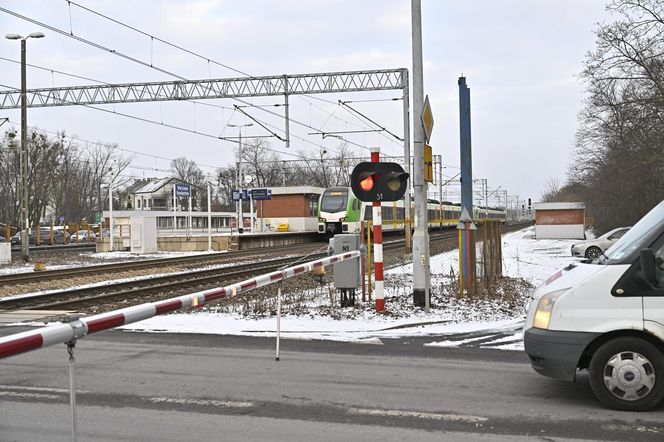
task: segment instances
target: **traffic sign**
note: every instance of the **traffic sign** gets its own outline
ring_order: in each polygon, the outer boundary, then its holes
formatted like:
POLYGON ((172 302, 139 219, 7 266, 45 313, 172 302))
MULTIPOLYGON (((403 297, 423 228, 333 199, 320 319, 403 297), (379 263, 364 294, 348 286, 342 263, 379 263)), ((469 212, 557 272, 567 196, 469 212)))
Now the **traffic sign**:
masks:
POLYGON ((95 215, 95 223, 100 223, 102 218, 102 213, 100 212, 96 212, 95 215))
POLYGON ((425 141, 428 143, 430 140, 432 131, 434 124, 434 120, 432 112, 429 101, 428 95, 427 95, 424 103, 423 110, 421 115, 421 119, 423 126, 425 134, 425 141))
POLYGON ((427 182, 433 182, 433 166, 432 147, 426 144, 424 146, 424 180, 427 182))
POLYGON ((176 196, 181 197, 191 197, 191 185, 185 184, 176 184, 176 196))
POLYGON ((254 200, 271 200, 272 196, 271 189, 253 189, 251 192, 254 200))

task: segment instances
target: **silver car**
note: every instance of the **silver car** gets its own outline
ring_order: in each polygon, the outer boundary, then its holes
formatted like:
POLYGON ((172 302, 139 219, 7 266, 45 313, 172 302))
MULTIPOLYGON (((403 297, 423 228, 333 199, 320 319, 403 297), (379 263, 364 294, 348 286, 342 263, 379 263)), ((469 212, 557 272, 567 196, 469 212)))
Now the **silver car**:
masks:
POLYGON ((583 257, 588 259, 595 260, 628 231, 631 227, 622 227, 611 230, 597 238, 584 241, 573 245, 571 249, 572 256, 583 257))

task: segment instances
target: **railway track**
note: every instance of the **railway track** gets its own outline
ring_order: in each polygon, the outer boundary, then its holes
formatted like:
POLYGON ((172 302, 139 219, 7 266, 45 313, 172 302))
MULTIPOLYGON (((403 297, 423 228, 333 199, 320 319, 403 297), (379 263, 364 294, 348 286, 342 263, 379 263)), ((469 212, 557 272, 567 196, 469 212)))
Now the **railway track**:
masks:
MULTIPOLYGON (((138 278, 125 281, 54 291, 25 297, 0 299, 0 311, 25 310, 91 310, 95 312, 104 311, 103 306, 120 303, 125 306, 162 299, 228 284, 253 276, 268 273, 299 262, 317 259, 326 256, 326 250, 318 252, 243 264, 219 263, 213 268, 183 271, 178 273, 138 278)), ((403 250, 403 240, 392 240, 384 244, 385 252, 403 250)), ((432 240, 447 239, 454 237, 456 232, 446 232, 432 236, 432 240)), ((265 249, 259 252, 265 257, 265 249)), ((209 261, 205 265, 213 265, 209 261)))
POLYGON ((12 284, 22 284, 88 275, 111 274, 144 269, 151 269, 176 265, 182 267, 194 267, 204 265, 222 264, 247 258, 269 254, 296 254, 322 247, 320 243, 308 243, 292 246, 267 249, 252 249, 233 252, 205 254, 133 261, 126 261, 115 263, 94 265, 81 267, 21 273, 0 276, 0 286, 12 284))
MULTIPOLYGON (((18 298, 0 299, 0 311, 25 310, 73 310, 98 313, 119 305, 124 307, 150 301, 154 301, 192 292, 230 284, 254 276, 271 272, 307 260, 313 260, 325 256, 326 251, 316 251, 320 244, 308 244, 308 252, 301 255, 264 260, 266 250, 248 251, 222 254, 227 260, 212 262, 208 259, 205 265, 214 267, 205 269, 193 269, 162 275, 137 278, 125 281, 54 291, 37 295, 18 298), (260 262, 242 263, 231 263, 229 258, 246 258, 258 254, 263 258, 260 262)), ((94 272, 98 272, 100 267, 114 272, 126 264, 134 264, 141 267, 148 267, 166 263, 188 261, 190 265, 201 265, 201 256, 148 260, 135 263, 124 263, 95 266, 94 272)), ((431 233, 431 242, 444 241, 456 238, 458 232, 449 230, 438 233, 431 233)), ((403 240, 390 240, 384 244, 385 253, 403 251, 403 240)), ((73 271, 84 271, 90 268, 54 270, 51 277, 73 271)), ((277 249, 280 254, 285 251, 294 252, 293 247, 277 249)), ((50 272, 38 273, 37 278, 50 272)))

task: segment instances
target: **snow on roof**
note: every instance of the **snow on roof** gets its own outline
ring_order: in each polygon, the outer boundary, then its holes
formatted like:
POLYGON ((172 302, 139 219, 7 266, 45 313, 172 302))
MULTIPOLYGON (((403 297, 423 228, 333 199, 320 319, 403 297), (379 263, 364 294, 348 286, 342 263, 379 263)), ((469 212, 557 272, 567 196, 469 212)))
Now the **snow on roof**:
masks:
POLYGON ((580 210, 585 210, 585 204, 581 202, 555 202, 551 203, 537 203, 533 206, 535 210, 571 210, 569 209, 577 210, 582 209, 580 210))
POLYGON ((175 178, 170 177, 166 178, 162 178, 155 181, 151 181, 142 187, 136 190, 135 194, 154 193, 173 180, 175 178))
POLYGON ((321 195, 325 190, 325 188, 318 187, 312 186, 287 186, 285 187, 270 187, 273 195, 278 195, 301 194, 316 194, 321 195))

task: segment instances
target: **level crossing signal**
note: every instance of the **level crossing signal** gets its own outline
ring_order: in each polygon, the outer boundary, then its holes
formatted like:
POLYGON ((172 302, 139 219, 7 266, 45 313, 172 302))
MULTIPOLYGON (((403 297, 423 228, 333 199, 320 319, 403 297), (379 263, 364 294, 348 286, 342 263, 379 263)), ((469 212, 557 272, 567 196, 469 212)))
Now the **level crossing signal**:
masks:
POLYGON ((396 201, 402 198, 406 191, 409 176, 399 164, 390 162, 361 162, 353 170, 351 176, 351 187, 354 194, 360 201, 368 202, 381 201, 396 201))

